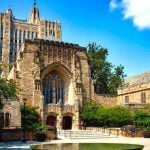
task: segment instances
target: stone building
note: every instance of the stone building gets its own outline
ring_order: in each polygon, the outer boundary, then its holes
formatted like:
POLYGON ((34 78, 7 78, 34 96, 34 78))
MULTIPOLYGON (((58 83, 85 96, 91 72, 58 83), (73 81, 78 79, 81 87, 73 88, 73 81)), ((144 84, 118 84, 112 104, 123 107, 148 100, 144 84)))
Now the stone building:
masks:
POLYGON ((7 63, 12 64, 15 62, 17 55, 17 53, 22 44, 23 42, 24 44, 25 39, 32 39, 36 38, 43 39, 54 40, 61 41, 61 26, 60 22, 54 21, 50 21, 43 19, 40 18, 40 16, 39 9, 37 8, 35 2, 34 5, 30 13, 29 18, 28 20, 24 20, 16 19, 13 15, 13 13, 11 9, 6 10, 6 12, 2 13, 0 13, 0 60, 2 60, 7 63))
POLYGON ((13 128, 20 127, 21 121, 20 105, 20 104, 19 100, 13 99, 15 100, 10 99, 12 100, 6 100, 3 110, 0 110, 0 129, 3 128, 13 128))
POLYGON ((119 89, 118 90, 117 104, 120 105, 135 107, 142 107, 146 104, 150 104, 150 72, 146 72, 132 77, 126 78, 124 82, 124 86, 119 89))
POLYGON ((59 128, 68 129, 75 129, 79 128, 79 112, 84 100, 92 98, 93 94, 93 87, 92 81, 90 77, 90 67, 87 55, 86 48, 80 46, 76 44, 69 43, 65 43, 61 41, 61 24, 58 22, 54 22, 40 19, 39 14, 39 9, 34 5, 31 11, 29 21, 18 20, 13 17, 12 10, 8 10, 4 13, 0 13, 0 34, 1 36, 0 59, 5 62, 9 62, 9 64, 13 64, 5 75, 9 74, 8 75, 8 79, 14 79, 19 85, 22 90, 18 96, 22 105, 23 103, 22 99, 27 98, 27 105, 38 107, 38 111, 41 117, 42 122, 48 125, 55 126, 59 128))

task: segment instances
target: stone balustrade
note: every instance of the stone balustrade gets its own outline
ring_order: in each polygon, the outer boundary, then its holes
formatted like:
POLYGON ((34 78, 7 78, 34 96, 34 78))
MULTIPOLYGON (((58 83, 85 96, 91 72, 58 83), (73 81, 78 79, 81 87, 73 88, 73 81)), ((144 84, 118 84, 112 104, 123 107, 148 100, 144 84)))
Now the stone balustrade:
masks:
POLYGON ((48 104, 47 107, 47 112, 52 112, 58 114, 60 111, 60 106, 56 104, 48 104))
POLYGON ((57 104, 48 104, 47 107, 47 111, 46 109, 47 113, 51 112, 56 114, 60 114, 59 113, 61 110, 63 114, 68 113, 75 113, 75 106, 73 105, 66 105, 62 107, 61 107, 57 104))

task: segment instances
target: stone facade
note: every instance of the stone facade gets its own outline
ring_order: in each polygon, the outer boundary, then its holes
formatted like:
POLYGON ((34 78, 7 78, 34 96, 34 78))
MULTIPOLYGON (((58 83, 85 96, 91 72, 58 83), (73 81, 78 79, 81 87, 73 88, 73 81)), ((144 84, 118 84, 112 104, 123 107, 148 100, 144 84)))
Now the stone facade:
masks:
POLYGON ((11 126, 12 128, 19 127, 20 127, 21 123, 21 117, 20 108, 20 104, 19 100, 7 100, 5 103, 3 110, 4 120, 3 119, 4 124, 3 122, 3 127, 8 128, 11 126), (16 118, 18 119, 15 119, 16 118))
POLYGON ((142 107, 146 104, 150 104, 150 72, 147 72, 145 73, 128 78, 126 78, 124 82, 124 86, 119 89, 118 90, 117 104, 119 105, 132 106, 142 107))
MULTIPOLYGON (((79 112, 84 100, 92 98, 93 94, 93 83, 90 77, 90 67, 86 51, 86 48, 80 46, 76 44, 69 43, 65 43, 61 41, 61 26, 60 22, 44 20, 40 18, 39 10, 34 2, 34 6, 31 10, 29 20, 21 20, 14 17, 11 9, 7 9, 5 13, 0 13, 0 61, 2 61, 9 64, 10 66, 6 71, 1 74, 1 76, 6 78, 15 80, 18 84, 21 89, 18 95, 20 102, 19 106, 9 105, 12 107, 8 109, 11 110, 10 114, 12 114, 19 109, 20 105, 23 104, 23 99, 25 98, 28 100, 27 105, 38 107, 38 111, 41 117, 43 123, 60 128, 67 129, 79 128, 79 112), (15 110, 14 109, 16 106, 19 108, 15 110)), ((20 116, 15 116, 11 115, 11 120, 15 120, 15 122, 11 121, 11 124, 8 126, 21 126, 20 116)))
POLYGON ((18 95, 20 100, 27 98, 27 104, 33 106, 38 107, 40 115, 41 115, 42 121, 49 125, 53 125, 64 129, 79 128, 79 111, 82 106, 83 100, 90 99, 92 98, 92 81, 90 78, 90 68, 87 55, 85 48, 75 44, 71 44, 62 42, 36 39, 37 40, 26 40, 19 51, 17 57, 16 62, 9 74, 7 79, 14 79, 19 85, 22 90, 18 95))
MULTIPOLYGON (((3 61, 10 64, 10 65, 14 63, 16 59, 18 51, 23 43, 25 39, 33 39, 37 38, 44 39, 61 41, 61 26, 60 22, 54 21, 50 21, 43 19, 40 18, 40 16, 39 9, 34 5, 32 9, 31 8, 30 16, 28 20, 29 21, 25 20, 16 19, 13 15, 13 13, 11 9, 6 10, 6 12, 2 13, 0 13, 0 62, 1 60, 3 61)), ((7 70, 3 76, 8 75, 9 70, 7 70)))

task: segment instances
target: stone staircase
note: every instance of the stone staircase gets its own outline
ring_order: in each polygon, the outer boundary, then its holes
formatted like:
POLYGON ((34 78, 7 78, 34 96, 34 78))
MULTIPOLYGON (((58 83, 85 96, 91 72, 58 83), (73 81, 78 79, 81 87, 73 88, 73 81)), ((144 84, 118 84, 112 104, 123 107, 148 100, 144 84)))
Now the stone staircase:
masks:
POLYGON ((108 133, 104 133, 100 131, 96 131, 82 130, 58 130, 58 138, 61 139, 97 139, 102 138, 117 137, 113 135, 111 135, 108 133))

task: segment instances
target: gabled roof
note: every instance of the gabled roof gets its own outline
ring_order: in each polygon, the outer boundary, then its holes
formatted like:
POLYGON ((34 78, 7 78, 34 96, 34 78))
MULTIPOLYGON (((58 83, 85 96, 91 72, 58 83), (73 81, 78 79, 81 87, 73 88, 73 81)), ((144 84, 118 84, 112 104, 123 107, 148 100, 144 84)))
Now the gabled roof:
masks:
POLYGON ((132 86, 143 84, 150 82, 150 72, 147 72, 134 76, 127 78, 125 78, 124 85, 125 86, 129 87, 132 86))

